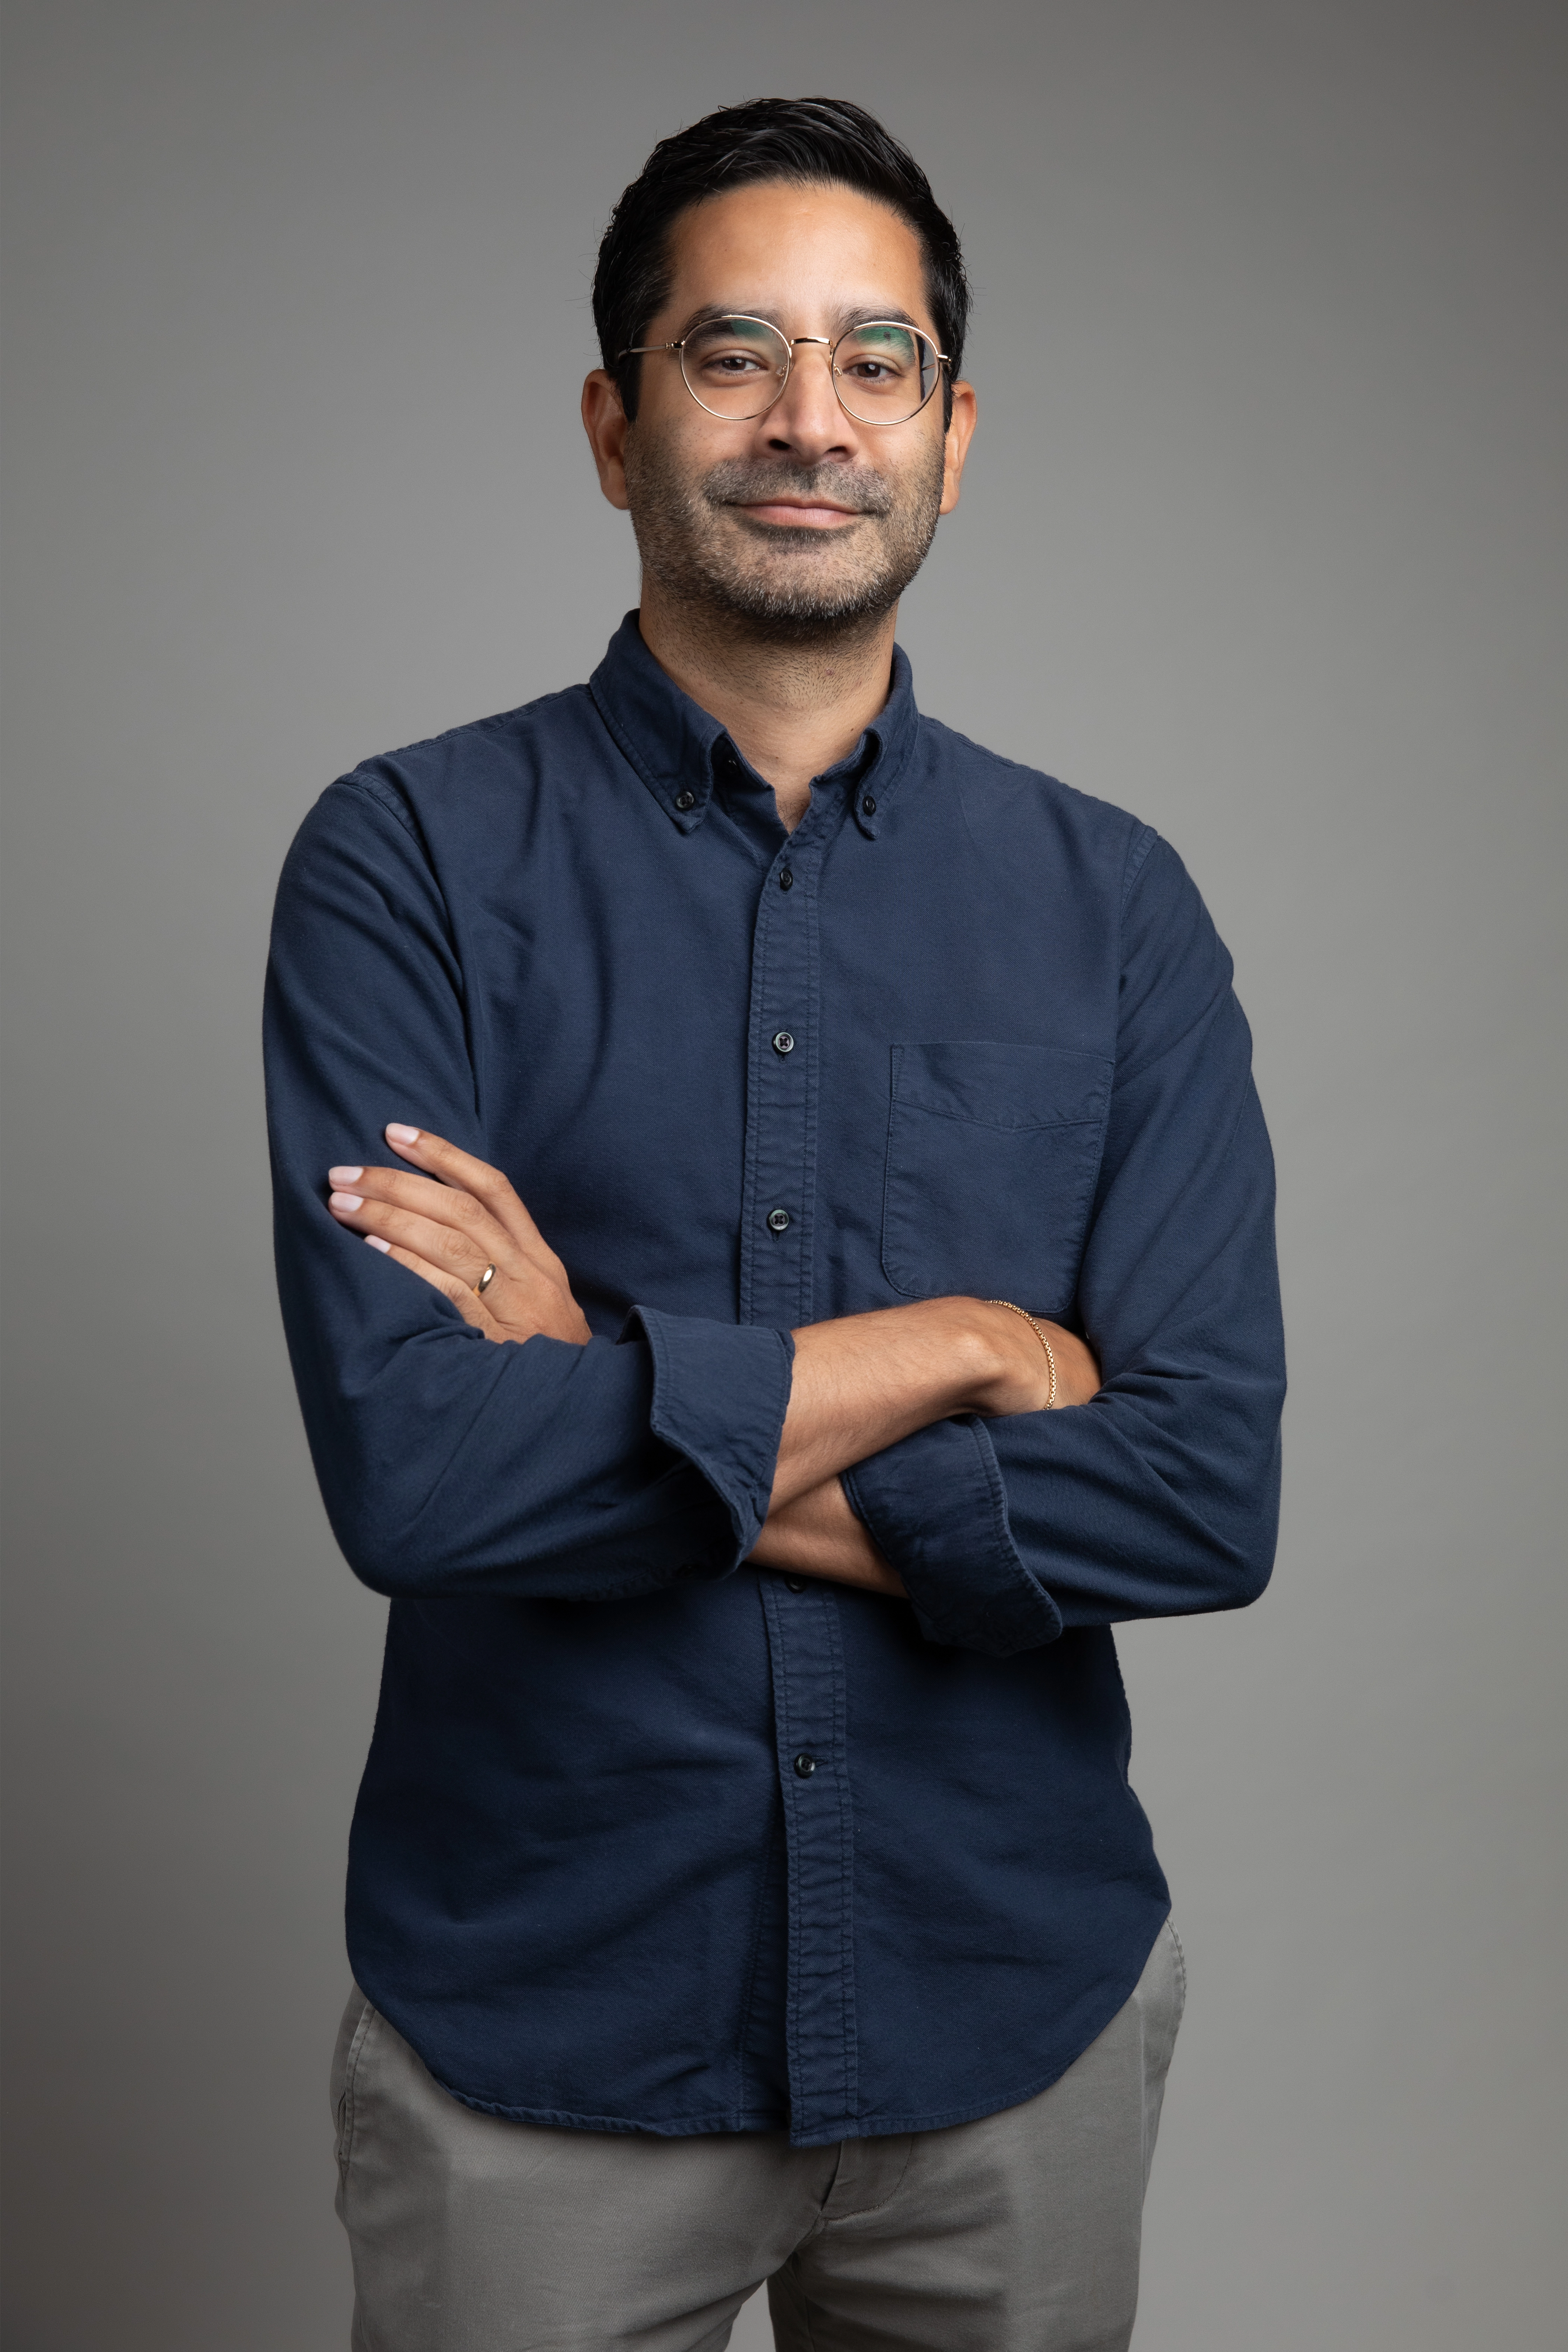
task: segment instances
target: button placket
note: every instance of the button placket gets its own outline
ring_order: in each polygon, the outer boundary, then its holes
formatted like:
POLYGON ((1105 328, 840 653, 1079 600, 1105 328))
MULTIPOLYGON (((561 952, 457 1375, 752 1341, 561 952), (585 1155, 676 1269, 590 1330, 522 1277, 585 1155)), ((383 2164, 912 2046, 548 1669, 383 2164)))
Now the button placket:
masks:
POLYGON ((816 1139, 815 971, 817 943, 816 887, 822 852, 816 839, 828 811, 814 807, 773 865, 759 903, 754 929, 748 1047, 748 1163, 742 1248, 742 1320, 788 1328, 811 1319, 813 1205, 816 1139))
MULTIPOLYGON (((829 1587, 763 1575, 757 1580, 770 1643, 778 1776, 784 1797, 788 1874, 786 2036, 794 2132, 840 2137, 854 2126, 857 2093, 852 1931, 852 1831, 844 1726, 846 1690, 837 1599, 829 1587)), ((828 825, 843 821, 843 803, 823 793, 774 861, 761 890, 755 925, 748 1036, 748 1137, 742 1255, 742 1318, 786 1328, 812 1320, 812 1255, 816 1147, 818 888, 828 825)))
POLYGON ((853 1828, 846 1738, 846 1684, 837 1596, 826 1585, 786 1598, 775 1578, 758 1579, 772 1659, 779 1780, 784 1794, 788 1868, 788 1928, 786 2031, 793 2135, 846 2136, 854 2130, 858 2095, 853 1937, 853 1828))

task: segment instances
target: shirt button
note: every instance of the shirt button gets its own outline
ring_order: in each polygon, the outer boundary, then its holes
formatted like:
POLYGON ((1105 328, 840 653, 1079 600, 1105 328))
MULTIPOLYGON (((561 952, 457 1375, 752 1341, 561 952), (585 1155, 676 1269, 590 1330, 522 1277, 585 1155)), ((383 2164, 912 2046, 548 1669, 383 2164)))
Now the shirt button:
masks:
POLYGON ((874 796, 867 793, 863 798, 861 803, 861 809, 863 814, 868 816, 874 815, 877 809, 877 802, 874 796))
POLYGON ((807 1753, 796 1754, 794 1759, 793 1769, 797 1777, 806 1779, 812 1776, 817 1769, 819 1759, 807 1753))
POLYGON ((789 1212, 782 1208, 775 1208, 767 1214, 766 1223, 769 1230, 775 1234, 782 1234, 789 1228, 791 1222, 789 1212))
POLYGON ((696 794, 689 790, 683 790, 675 797, 674 805, 677 810, 683 813, 691 810, 696 805, 696 794))
POLYGON ((780 871, 778 879, 781 889, 786 891, 792 887, 795 879, 792 869, 787 866, 780 871))
POLYGON ((771 1042, 774 1051, 781 1055, 788 1055, 794 1049, 795 1042, 792 1034, 785 1030, 781 1030, 773 1034, 771 1042))
POLYGON ((794 1593, 803 1592, 806 1588, 806 1580, 793 1576, 787 1576, 784 1580, 787 1590, 794 1593))

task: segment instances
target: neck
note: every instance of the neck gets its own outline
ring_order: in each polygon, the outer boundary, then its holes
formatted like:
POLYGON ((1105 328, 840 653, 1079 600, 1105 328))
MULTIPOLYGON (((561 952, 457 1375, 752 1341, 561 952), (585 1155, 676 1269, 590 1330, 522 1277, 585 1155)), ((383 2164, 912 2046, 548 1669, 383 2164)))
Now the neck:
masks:
POLYGON ((657 582, 644 572, 639 629, 647 648, 679 687, 724 727, 751 766, 773 786, 783 823, 792 832, 810 804, 812 780, 850 753, 886 703, 889 688, 896 612, 833 630, 831 635, 792 642, 764 637, 733 616, 661 598, 657 582))

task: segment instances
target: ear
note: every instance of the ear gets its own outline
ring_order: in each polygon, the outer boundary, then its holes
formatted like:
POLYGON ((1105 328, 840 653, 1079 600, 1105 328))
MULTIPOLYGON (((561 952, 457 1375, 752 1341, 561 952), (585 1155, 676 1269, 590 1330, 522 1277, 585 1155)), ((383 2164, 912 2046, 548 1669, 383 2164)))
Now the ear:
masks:
POLYGON ((621 510, 628 510, 624 453, 628 424, 615 381, 605 369, 593 370, 584 381, 582 398, 582 417, 594 456, 603 494, 611 505, 621 510))
POLYGON ((977 400, 973 385, 962 380, 953 385, 952 415, 944 439, 944 467, 943 488, 939 511, 944 515, 952 511, 959 502, 962 473, 977 419, 977 400))

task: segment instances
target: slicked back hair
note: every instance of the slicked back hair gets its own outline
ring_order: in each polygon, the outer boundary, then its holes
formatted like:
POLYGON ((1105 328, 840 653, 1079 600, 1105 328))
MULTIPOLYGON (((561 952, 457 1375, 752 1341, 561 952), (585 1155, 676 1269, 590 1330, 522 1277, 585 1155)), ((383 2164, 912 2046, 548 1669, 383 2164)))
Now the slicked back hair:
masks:
POLYGON ((636 417, 641 361, 617 355, 647 339, 647 329, 668 298, 671 276, 670 233, 679 216, 696 203, 745 185, 773 180, 805 185, 837 184, 854 189, 887 205, 912 229, 922 248, 927 297, 941 347, 952 362, 944 372, 944 425, 951 418, 952 383, 959 373, 969 315, 970 293, 957 232, 934 200, 928 180, 911 156, 872 115, 847 100, 757 100, 719 110, 659 142, 616 206, 600 246, 594 284, 594 313, 605 367, 615 379, 628 419, 636 417))

